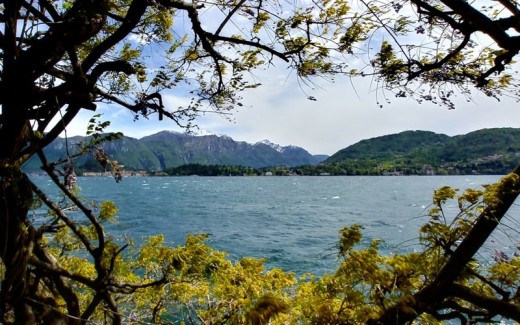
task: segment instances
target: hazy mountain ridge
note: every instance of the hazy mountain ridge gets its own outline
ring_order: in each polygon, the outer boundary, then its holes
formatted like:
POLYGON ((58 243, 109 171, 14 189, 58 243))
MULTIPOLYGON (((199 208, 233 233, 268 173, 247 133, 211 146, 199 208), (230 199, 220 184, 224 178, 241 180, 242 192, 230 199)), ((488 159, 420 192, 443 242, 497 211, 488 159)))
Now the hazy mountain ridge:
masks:
MULTIPOLYGON (((103 144, 103 148, 112 160, 116 160, 128 170, 140 170, 157 171, 188 164, 217 165, 237 165, 257 168, 277 165, 294 166, 319 163, 329 157, 322 155, 314 156, 302 148, 294 146, 283 147, 266 141, 253 144, 234 140, 228 136, 212 135, 201 135, 197 136, 175 132, 164 131, 138 139, 130 137, 126 137, 103 144)), ((66 145, 70 156, 78 151, 78 143, 88 141, 87 137, 76 136, 67 139, 59 138, 53 142, 44 150, 50 161, 56 161, 67 157, 66 145)), ((78 169, 98 172, 101 168, 90 153, 76 159, 76 165, 78 169)), ((29 171, 36 171, 40 168, 37 159, 32 159, 24 168, 29 171)))

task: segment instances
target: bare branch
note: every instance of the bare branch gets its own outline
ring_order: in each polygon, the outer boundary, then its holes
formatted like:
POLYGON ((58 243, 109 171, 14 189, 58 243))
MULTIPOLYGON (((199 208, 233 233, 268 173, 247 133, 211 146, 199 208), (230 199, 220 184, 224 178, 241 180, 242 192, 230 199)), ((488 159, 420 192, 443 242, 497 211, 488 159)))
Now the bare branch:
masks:
POLYGON ((222 30, 232 17, 245 2, 247 0, 242 0, 237 4, 236 4, 226 17, 222 22, 217 29, 214 34, 215 36, 219 35, 222 30))
POLYGON ((60 18, 60 16, 58 12, 57 13, 53 5, 47 0, 38 0, 39 3, 46 12, 48 12, 54 21, 58 21, 60 18))
POLYGON ((451 51, 440 60, 434 63, 430 64, 423 64, 417 61, 413 61, 413 64, 417 64, 419 66, 419 70, 415 72, 411 72, 408 78, 410 80, 414 79, 420 75, 425 72, 434 70, 442 67, 461 52, 461 51, 465 49, 471 38, 469 33, 468 35, 465 35, 463 40, 455 49, 451 51))
POLYGON ((82 212, 89 220, 96 231, 98 244, 98 247, 90 249, 89 251, 94 258, 97 267, 101 262, 100 260, 105 248, 105 241, 103 229, 97 218, 93 215, 91 210, 86 207, 82 202, 65 187, 65 185, 60 182, 53 169, 48 163, 45 157, 41 151, 39 153, 39 157, 42 162, 43 168, 51 178, 53 181, 60 189, 82 212))
POLYGON ((44 204, 52 210, 56 214, 58 218, 64 222, 67 226, 75 235, 82 243, 89 253, 94 254, 95 248, 90 242, 88 238, 79 230, 75 222, 71 220, 64 214, 62 209, 51 200, 47 196, 43 191, 32 182, 31 181, 31 185, 34 192, 41 199, 44 204))
POLYGON ((22 6, 23 7, 30 13, 36 17, 38 19, 43 22, 48 24, 49 25, 52 21, 44 15, 41 11, 37 9, 26 1, 20 1, 22 6))
POLYGON ((288 55, 292 54, 297 52, 297 50, 289 52, 284 52, 284 53, 277 51, 271 47, 260 43, 261 42, 256 42, 240 39, 234 38, 208 33, 205 34, 213 41, 223 41, 231 43, 246 45, 258 48, 263 50, 289 63, 288 55))

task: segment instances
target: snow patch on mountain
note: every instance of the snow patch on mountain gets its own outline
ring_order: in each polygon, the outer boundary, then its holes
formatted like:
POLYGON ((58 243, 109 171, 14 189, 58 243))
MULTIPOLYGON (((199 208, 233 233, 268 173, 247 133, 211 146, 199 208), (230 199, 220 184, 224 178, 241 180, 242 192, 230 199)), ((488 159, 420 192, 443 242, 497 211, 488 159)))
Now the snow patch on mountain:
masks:
POLYGON ((220 134, 212 132, 208 130, 198 130, 198 131, 193 133, 194 136, 199 136, 197 137, 206 136, 214 136, 225 139, 232 140, 234 140, 229 136, 224 134, 220 134))
POLYGON ((268 140, 263 140, 256 143, 257 144, 263 144, 268 146, 272 148, 281 153, 283 153, 288 150, 291 149, 295 149, 299 148, 299 147, 291 145, 287 146, 282 146, 278 144, 273 143, 268 140))

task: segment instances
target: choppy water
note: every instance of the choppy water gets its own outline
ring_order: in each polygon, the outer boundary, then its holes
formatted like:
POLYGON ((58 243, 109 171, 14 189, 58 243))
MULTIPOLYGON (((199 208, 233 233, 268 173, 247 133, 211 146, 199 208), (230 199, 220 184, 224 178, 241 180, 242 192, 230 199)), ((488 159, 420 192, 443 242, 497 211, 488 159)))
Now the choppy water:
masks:
MULTIPOLYGON (((112 178, 82 177, 78 179, 83 197, 94 200, 113 200, 119 208, 119 224, 108 226, 108 231, 117 234, 127 234, 137 239, 162 232, 172 245, 182 245, 188 233, 211 233, 209 242, 212 247, 228 251, 233 259, 243 256, 266 257, 268 267, 278 267, 298 273, 311 272, 317 274, 332 271, 335 266, 335 245, 339 231, 343 226, 358 223, 363 225, 366 241, 379 237, 385 241, 385 251, 404 251, 412 249, 419 225, 427 221, 426 211, 430 203, 433 191, 444 184, 462 189, 473 188, 496 181, 500 176, 453 176, 351 177, 130 177, 117 184, 112 178)), ((51 190, 53 184, 42 178, 36 178, 36 182, 44 188, 51 190)))

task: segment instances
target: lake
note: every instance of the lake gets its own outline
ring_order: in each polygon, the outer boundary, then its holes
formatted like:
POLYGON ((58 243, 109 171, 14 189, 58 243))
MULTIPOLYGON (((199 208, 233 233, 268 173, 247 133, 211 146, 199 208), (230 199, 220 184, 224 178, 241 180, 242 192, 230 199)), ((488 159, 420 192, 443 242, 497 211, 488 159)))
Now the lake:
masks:
MULTIPOLYGON (((417 248, 418 227, 429 219, 426 215, 434 190, 445 185, 461 189, 472 188, 495 182, 500 176, 384 176, 262 177, 129 177, 118 183, 107 177, 78 177, 82 197, 91 200, 112 200, 119 208, 119 223, 107 226, 107 231, 116 235, 126 235, 137 239, 160 233, 164 234, 167 241, 173 245, 182 245, 188 233, 211 233, 208 242, 212 247, 229 252, 232 259, 246 256, 267 258, 266 267, 277 267, 299 274, 306 272, 320 274, 333 271, 336 265, 336 244, 339 230, 344 226, 358 223, 364 226, 365 244, 376 237, 384 240, 383 251, 387 253, 409 251, 417 248)), ((35 182, 45 190, 54 191, 53 183, 42 177, 34 177, 35 182)), ((500 250, 516 249, 513 244, 499 242, 500 250)), ((517 214, 517 207, 511 213, 517 214)))

